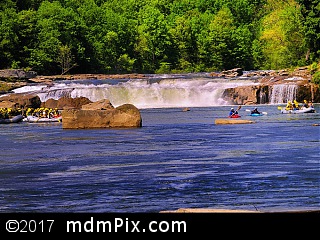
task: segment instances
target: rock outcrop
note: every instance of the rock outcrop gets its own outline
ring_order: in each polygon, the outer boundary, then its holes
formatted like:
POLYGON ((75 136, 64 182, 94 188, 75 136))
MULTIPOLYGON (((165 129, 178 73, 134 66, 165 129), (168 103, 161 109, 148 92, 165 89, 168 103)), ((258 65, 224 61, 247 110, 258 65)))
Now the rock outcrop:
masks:
POLYGON ((0 99, 0 102, 2 107, 11 108, 14 106, 16 108, 20 108, 24 109, 29 108, 36 108, 40 107, 41 103, 40 97, 35 94, 28 94, 18 93, 14 93, 6 96, 2 96, 0 99))
POLYGON ((78 97, 74 98, 68 97, 62 97, 57 100, 53 99, 49 99, 41 104, 41 107, 52 108, 64 109, 65 108, 72 108, 81 109, 83 105, 85 105, 93 102, 88 99, 89 98, 83 97, 78 97))
MULTIPOLYGON (((263 85, 243 86, 227 89, 224 91, 223 98, 232 104, 239 105, 264 104, 268 104, 271 100, 270 97, 270 93, 272 92, 275 85, 273 83, 269 85, 263 85)), ((295 82, 291 82, 292 85, 297 85, 296 98, 298 102, 303 102, 304 99, 310 100, 313 102, 320 102, 320 91, 319 86, 315 85, 316 84, 310 83, 300 84, 295 82)), ((290 84, 290 82, 286 82, 285 84, 290 84)))
POLYGON ((134 105, 130 104, 126 104, 119 106, 115 108, 110 104, 108 104, 109 100, 105 100, 104 103, 101 100, 98 104, 83 105, 83 109, 64 109, 62 112, 62 125, 63 129, 78 129, 101 128, 129 128, 142 127, 142 120, 140 112, 134 105), (97 106, 104 106, 101 108, 97 108, 97 106), (90 109, 90 105, 93 107, 90 109))
POLYGON ((49 99, 45 102, 41 102, 41 101, 38 95, 34 94, 26 93, 13 93, 6 96, 2 96, 0 99, 0 105, 3 107, 8 108, 12 108, 12 107, 24 109, 31 108, 38 108, 42 107, 49 108, 59 108, 57 109, 72 108, 81 109, 82 106, 89 103, 93 103, 88 98, 84 97, 70 98, 72 97, 61 97, 61 98, 57 100, 53 99, 49 99))
POLYGON ((218 75, 212 73, 211 76, 216 76, 220 77, 231 78, 239 75, 245 78, 248 77, 256 77, 256 82, 260 85, 245 86, 241 86, 233 88, 226 89, 223 95, 223 98, 232 104, 240 105, 261 104, 265 104, 270 103, 270 94, 273 90, 276 85, 297 85, 296 99, 301 102, 305 99, 311 100, 313 102, 320 102, 320 91, 319 86, 311 82, 312 77, 307 67, 300 67, 293 71, 283 70, 276 71, 272 70, 264 71, 251 71, 242 73, 238 68, 230 70, 226 74, 222 75, 222 73, 218 75))
POLYGON ((24 80, 37 77, 37 73, 34 71, 27 71, 20 69, 2 69, 4 70, 0 70, 0 78, 7 79, 26 79, 24 80))

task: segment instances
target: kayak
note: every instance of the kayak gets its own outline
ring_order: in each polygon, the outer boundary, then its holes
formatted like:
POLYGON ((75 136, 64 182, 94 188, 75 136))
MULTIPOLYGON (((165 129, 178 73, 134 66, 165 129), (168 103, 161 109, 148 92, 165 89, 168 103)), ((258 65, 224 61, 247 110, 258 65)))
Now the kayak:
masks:
POLYGON ((284 114, 290 113, 291 115, 291 113, 295 114, 300 113, 315 113, 315 109, 312 107, 304 108, 306 107, 304 107, 300 109, 287 110, 284 106, 282 109, 281 107, 281 113, 286 113, 284 114))
POLYGON ((230 116, 228 117, 230 118, 238 118, 242 117, 238 114, 234 114, 230 116))
POLYGON ((41 123, 58 122, 62 122, 62 116, 49 118, 45 117, 30 116, 26 116, 28 117, 24 118, 24 121, 32 123, 41 123))
POLYGON ((7 119, 0 119, 0 124, 6 124, 13 123, 17 123, 23 120, 24 117, 22 115, 18 115, 11 118, 7 119))
POLYGON ((253 113, 248 116, 263 116, 265 114, 259 113, 253 113))
POLYGON ((247 112, 250 112, 249 116, 255 116, 253 117, 260 116, 267 115, 267 112, 257 112, 259 113, 255 112, 250 111, 252 110, 246 109, 247 112))

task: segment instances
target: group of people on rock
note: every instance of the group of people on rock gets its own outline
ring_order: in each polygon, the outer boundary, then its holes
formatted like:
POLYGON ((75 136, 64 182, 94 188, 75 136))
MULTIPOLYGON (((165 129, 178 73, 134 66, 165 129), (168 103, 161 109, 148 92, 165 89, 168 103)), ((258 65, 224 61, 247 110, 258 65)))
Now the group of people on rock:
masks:
POLYGON ((295 100, 292 102, 293 101, 288 101, 286 106, 286 110, 298 110, 304 107, 305 108, 312 108, 314 107, 312 101, 310 101, 304 100, 304 102, 301 106, 300 103, 295 100))

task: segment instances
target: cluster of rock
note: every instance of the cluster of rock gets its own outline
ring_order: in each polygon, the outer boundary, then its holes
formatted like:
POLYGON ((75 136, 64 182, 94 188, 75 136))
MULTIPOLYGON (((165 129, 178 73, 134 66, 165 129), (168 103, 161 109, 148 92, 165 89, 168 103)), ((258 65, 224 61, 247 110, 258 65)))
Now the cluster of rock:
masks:
POLYGON ((37 75, 37 73, 33 71, 26 71, 19 69, 2 69, 4 70, 0 70, 0 94, 4 94, 9 91, 13 90, 13 89, 25 86, 30 78, 35 78, 37 75))
MULTIPOLYGON (((48 85, 48 86, 52 85, 54 81, 61 80, 73 80, 96 79, 141 79, 147 77, 143 74, 111 74, 113 75, 107 74, 87 74, 55 75, 45 76, 37 75, 37 72, 33 71, 29 71, 21 69, 4 69, 0 71, 0 86, 5 84, 7 92, 17 88, 22 87, 27 85, 30 83, 43 83, 48 85)), ((6 92, 0 89, 0 94, 5 94, 6 92)))
POLYGON ((237 68, 220 72, 222 73, 211 73, 210 75, 213 77, 230 78, 242 76, 245 80, 246 77, 256 77, 256 81, 260 85, 245 86, 241 86, 233 88, 226 89, 223 95, 224 99, 233 104, 239 105, 262 104, 269 103, 270 101, 269 97, 275 85, 280 84, 293 84, 299 86, 297 91, 297 95, 296 97, 298 101, 302 101, 307 98, 313 102, 320 102, 320 90, 318 85, 312 83, 311 80, 312 77, 308 67, 301 67, 294 70, 295 71, 282 70, 274 71, 276 70, 256 71, 252 71, 244 72, 241 68, 237 68))
POLYGON ((62 97, 57 100, 53 99, 49 99, 45 102, 41 102, 40 98, 34 94, 16 93, 1 97, 0 108, 18 108, 26 110, 28 108, 32 108, 36 109, 41 107, 54 109, 55 108, 62 109, 62 128, 67 129, 101 128, 125 128, 142 127, 142 118, 139 110, 133 104, 125 104, 115 108, 107 98, 97 102, 91 102, 88 98, 84 97, 73 98, 69 97, 62 97))
POLYGON ((249 71, 245 71, 244 72, 242 68, 236 68, 219 72, 213 72, 209 74, 210 76, 215 77, 224 77, 229 78, 242 76, 245 77, 255 77, 253 76, 260 77, 265 77, 263 76, 269 77, 288 76, 290 75, 295 76, 299 76, 304 78, 311 79, 311 75, 310 70, 306 67, 298 67, 292 71, 286 70, 288 69, 276 70, 265 70, 249 71))
POLYGON ((83 105, 81 109, 76 109, 72 108, 68 109, 64 109, 62 112, 62 127, 65 129, 73 129, 96 128, 119 128, 138 127, 142 127, 142 120, 140 112, 134 105, 130 104, 125 104, 120 106, 116 108, 113 107, 109 100, 105 99, 100 101, 83 105))
POLYGON ((2 69, 4 70, 0 70, 0 78, 7 79, 21 79, 21 80, 25 79, 25 80, 29 79, 34 78, 37 76, 37 72, 33 71, 27 71, 20 69, 2 69))

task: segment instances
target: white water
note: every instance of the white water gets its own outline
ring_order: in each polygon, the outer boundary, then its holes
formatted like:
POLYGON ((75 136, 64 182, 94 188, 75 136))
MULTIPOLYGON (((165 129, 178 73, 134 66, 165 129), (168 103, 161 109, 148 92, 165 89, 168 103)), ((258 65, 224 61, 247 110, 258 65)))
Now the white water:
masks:
MULTIPOLYGON (((188 76, 158 75, 157 78, 151 77, 146 79, 122 80, 100 80, 64 81, 54 82, 52 86, 42 85, 28 86, 20 88, 14 90, 15 93, 23 93, 32 92, 37 94, 42 102, 52 99, 56 100, 64 96, 75 98, 78 97, 85 97, 93 102, 108 98, 115 108, 116 107, 126 103, 130 103, 141 109, 148 108, 188 107, 205 107, 227 105, 233 104, 222 98, 223 94, 226 89, 233 88, 240 86, 246 86, 259 85, 258 82, 248 78, 227 79, 202 77, 197 76, 193 77, 188 76)), ((285 102, 288 98, 292 99, 296 90, 296 85, 280 85, 274 87, 269 99, 271 104, 281 103, 285 102)), ((265 95, 259 96, 264 102, 265 95)))
POLYGON ((280 84, 278 85, 274 85, 270 95, 270 103, 272 104, 283 103, 287 103, 288 101, 292 101, 296 99, 296 95, 298 86, 293 84, 280 84))

